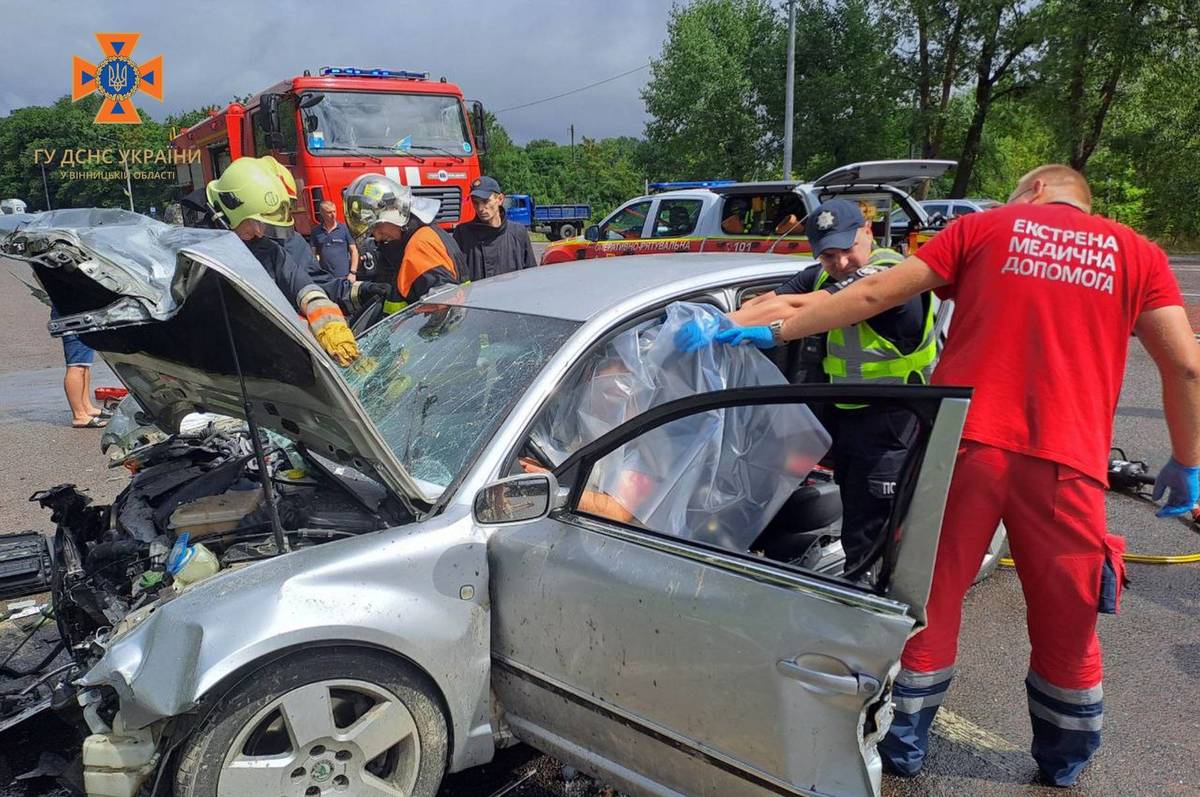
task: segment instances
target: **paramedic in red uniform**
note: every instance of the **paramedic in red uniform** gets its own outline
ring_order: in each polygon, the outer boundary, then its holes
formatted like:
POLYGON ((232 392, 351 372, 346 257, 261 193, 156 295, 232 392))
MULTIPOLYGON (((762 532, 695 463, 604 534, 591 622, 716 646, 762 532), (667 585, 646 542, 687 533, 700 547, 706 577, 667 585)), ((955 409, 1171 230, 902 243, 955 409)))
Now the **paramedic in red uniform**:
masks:
MULTIPOLYGON (((1101 653, 1096 632, 1096 612, 1115 613, 1123 580, 1123 538, 1107 534, 1104 498, 1112 426, 1131 332, 1135 332, 1161 372, 1164 410, 1174 454, 1158 476, 1153 497, 1169 496, 1159 517, 1187 514, 1197 501, 1200 467, 1200 351, 1185 315, 1179 290, 1163 250, 1123 225, 1090 214, 1092 197, 1084 176, 1064 166, 1047 165, 1024 175, 1006 206, 956 220, 911 257, 836 294, 818 296, 785 320, 781 337, 790 340, 854 324, 929 289, 956 301, 953 329, 932 377, 933 384, 973 386, 974 392, 948 497, 927 612, 929 625, 908 642, 894 689, 896 717, 879 749, 888 768, 899 775, 915 775, 924 763, 932 720, 945 695, 954 670, 963 599, 999 521, 1005 522, 1026 602, 1031 654, 1025 683, 1033 732, 1032 753, 1047 783, 1071 786, 1100 743, 1103 714, 1101 653)), ((739 328, 717 335, 725 343, 753 342, 762 330, 739 328)))

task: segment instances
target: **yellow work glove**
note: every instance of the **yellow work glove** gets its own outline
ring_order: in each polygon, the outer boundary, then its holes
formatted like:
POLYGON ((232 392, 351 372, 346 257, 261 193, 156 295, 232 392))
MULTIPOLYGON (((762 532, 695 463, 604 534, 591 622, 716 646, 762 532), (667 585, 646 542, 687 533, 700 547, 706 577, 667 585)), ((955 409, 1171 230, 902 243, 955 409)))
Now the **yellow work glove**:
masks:
POLYGON ((321 290, 314 288, 301 297, 300 303, 312 333, 325 352, 330 355, 339 366, 346 367, 356 360, 360 354, 353 334, 349 328, 341 311, 321 290))
POLYGON ((315 336, 320 345, 334 360, 339 366, 344 367, 348 366, 360 357, 360 352, 353 334, 344 320, 333 320, 322 325, 320 329, 315 332, 315 336))

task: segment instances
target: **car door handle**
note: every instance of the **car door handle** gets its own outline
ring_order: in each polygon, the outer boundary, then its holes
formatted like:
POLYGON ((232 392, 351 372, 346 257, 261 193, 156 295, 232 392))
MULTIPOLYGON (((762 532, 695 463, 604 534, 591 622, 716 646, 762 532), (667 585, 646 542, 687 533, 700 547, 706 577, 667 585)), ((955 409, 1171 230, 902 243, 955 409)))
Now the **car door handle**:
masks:
POLYGON ((875 694, 880 689, 880 682, 871 676, 858 673, 847 675, 834 674, 803 665, 792 659, 778 661, 777 668, 782 675, 799 681, 807 686, 842 694, 865 697, 875 694))

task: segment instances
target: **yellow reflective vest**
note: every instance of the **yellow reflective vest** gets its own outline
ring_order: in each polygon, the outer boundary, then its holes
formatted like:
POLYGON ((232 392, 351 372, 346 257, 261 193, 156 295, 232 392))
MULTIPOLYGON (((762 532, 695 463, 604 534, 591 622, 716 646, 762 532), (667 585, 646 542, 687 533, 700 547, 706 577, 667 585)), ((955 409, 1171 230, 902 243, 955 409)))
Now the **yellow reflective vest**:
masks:
MULTIPOLYGON (((826 334, 826 355, 822 361, 823 369, 831 383, 927 384, 937 355, 937 343, 934 331, 934 313, 931 300, 926 311, 920 342, 911 353, 904 354, 893 343, 876 332, 866 320, 848 327, 831 330, 826 334)), ((890 249, 877 248, 872 251, 866 267, 885 268, 895 265, 903 259, 900 254, 890 249)), ((814 284, 814 290, 819 290, 829 279, 829 273, 822 270, 814 284)), ((844 408, 866 406, 862 405, 837 405, 844 408)))

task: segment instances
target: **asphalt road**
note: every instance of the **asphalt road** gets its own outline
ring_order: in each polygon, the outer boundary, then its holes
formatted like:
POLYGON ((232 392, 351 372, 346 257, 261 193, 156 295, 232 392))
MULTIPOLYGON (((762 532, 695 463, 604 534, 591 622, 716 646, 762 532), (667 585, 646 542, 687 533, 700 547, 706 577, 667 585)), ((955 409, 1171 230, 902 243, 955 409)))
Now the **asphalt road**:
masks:
MULTIPOLYGON (((1100 631, 1106 658, 1106 742, 1072 793, 1089 797, 1139 795, 1200 795, 1200 716, 1195 708, 1200 682, 1200 565, 1129 565, 1132 585, 1124 595, 1120 617, 1101 616, 1100 631)), ((1063 792, 1034 785, 1035 766, 1027 754, 1030 738, 1023 685, 1028 653, 1023 604, 1017 579, 1012 570, 1002 570, 970 593, 965 607, 958 675, 941 713, 926 770, 914 780, 886 779, 884 792, 891 797, 921 797, 937 795, 1049 795, 1063 792)), ((0 530, 52 529, 48 516, 25 499, 35 490, 68 481, 87 487, 98 502, 111 500, 126 482, 123 471, 109 471, 98 453, 98 431, 71 429, 61 389, 62 351, 45 331, 46 311, 12 275, 28 279, 24 266, 0 259, 0 316, 4 333, 0 371, 0 530)), ((1157 376, 1143 349, 1133 341, 1113 438, 1132 457, 1160 466, 1169 454, 1157 376)), ((557 763, 519 747, 489 766, 450 778, 442 793, 448 797, 488 797, 530 774, 508 797, 593 794, 599 790, 585 781, 562 782, 557 763)), ((1108 502, 1109 527, 1127 537, 1131 552, 1178 554, 1200 551, 1200 536, 1188 522, 1156 520, 1148 504, 1135 498, 1111 493, 1108 502)), ((1200 322, 1200 257, 1172 261, 1186 297, 1200 322)), ((115 384, 103 366, 96 367, 95 384, 115 384)))

